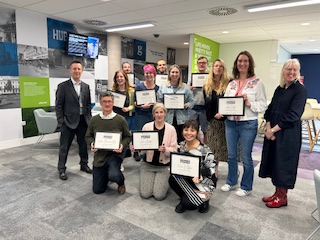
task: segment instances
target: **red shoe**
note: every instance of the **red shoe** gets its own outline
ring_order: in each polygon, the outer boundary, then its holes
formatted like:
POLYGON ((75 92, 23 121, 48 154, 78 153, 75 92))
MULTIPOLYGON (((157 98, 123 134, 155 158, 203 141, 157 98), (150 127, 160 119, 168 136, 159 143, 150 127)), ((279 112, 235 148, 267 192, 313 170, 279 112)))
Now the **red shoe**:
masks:
POLYGON ((278 194, 274 197, 272 201, 266 203, 266 206, 272 208, 278 208, 283 206, 287 206, 287 190, 289 189, 281 188, 277 188, 278 190, 278 194))
POLYGON ((266 206, 270 208, 279 208, 283 206, 287 206, 287 197, 283 198, 278 197, 277 195, 272 201, 266 203, 266 206))
POLYGON ((278 192, 278 187, 276 187, 276 191, 275 192, 272 196, 264 197, 262 199, 263 202, 269 202, 273 201, 273 199, 277 196, 279 191, 278 192))

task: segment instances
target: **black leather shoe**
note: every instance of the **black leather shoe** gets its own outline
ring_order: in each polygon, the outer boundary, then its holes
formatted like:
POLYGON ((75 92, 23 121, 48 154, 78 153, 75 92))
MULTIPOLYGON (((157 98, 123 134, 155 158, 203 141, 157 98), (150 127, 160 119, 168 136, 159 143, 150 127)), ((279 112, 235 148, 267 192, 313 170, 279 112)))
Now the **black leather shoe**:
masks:
POLYGON ((208 212, 210 207, 209 202, 210 201, 205 201, 204 203, 200 205, 199 210, 200 213, 204 213, 208 212))
POLYGON ((81 165, 80 170, 90 174, 92 174, 92 170, 90 169, 88 165, 81 165))
POLYGON ((139 156, 138 152, 134 152, 134 158, 136 161, 140 161, 141 159, 140 154, 139 156))
POLYGON ((62 180, 67 180, 68 178, 65 172, 60 172, 59 174, 59 178, 62 180))
POLYGON ((182 213, 186 211, 186 210, 180 203, 176 206, 175 211, 175 212, 180 213, 182 213))
POLYGON ((131 157, 132 154, 131 153, 130 149, 127 149, 126 151, 125 158, 130 157, 131 157))

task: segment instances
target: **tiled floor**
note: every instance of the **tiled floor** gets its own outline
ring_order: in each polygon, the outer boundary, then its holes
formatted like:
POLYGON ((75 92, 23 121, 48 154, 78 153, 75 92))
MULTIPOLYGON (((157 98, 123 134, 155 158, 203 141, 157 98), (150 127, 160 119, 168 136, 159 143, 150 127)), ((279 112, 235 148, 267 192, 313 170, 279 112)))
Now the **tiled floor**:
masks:
MULTIPOLYGON (((188 211, 182 214, 175 213, 174 209, 178 202, 177 196, 171 191, 166 199, 159 202, 152 199, 145 200, 140 198, 138 192, 139 170, 139 163, 128 157, 124 162, 127 193, 121 196, 117 193, 115 184, 111 184, 105 194, 97 195, 93 194, 91 189, 92 183, 91 175, 79 171, 78 158, 75 145, 70 152, 67 166, 69 179, 65 181, 59 180, 56 168, 58 152, 56 142, 47 142, 53 149, 43 149, 31 150, 33 146, 24 146, 0 151, 0 239, 131 239, 224 239, 295 240, 304 239, 314 230, 318 223, 309 214, 316 208, 315 193, 312 175, 312 169, 320 167, 320 152, 309 153, 304 149, 301 154, 297 183, 294 190, 289 191, 289 206, 278 209, 269 209, 261 202, 261 197, 273 193, 273 187, 269 179, 262 179, 257 176, 260 162, 261 144, 256 143, 253 149, 253 157, 255 161, 255 177, 253 194, 247 197, 237 197, 234 191, 226 193, 219 190, 225 182, 227 171, 227 165, 224 161, 220 163, 218 188, 210 202, 211 207, 209 213, 201 214, 197 211, 188 211)), ((320 239, 320 232, 315 235, 313 239, 320 239)))

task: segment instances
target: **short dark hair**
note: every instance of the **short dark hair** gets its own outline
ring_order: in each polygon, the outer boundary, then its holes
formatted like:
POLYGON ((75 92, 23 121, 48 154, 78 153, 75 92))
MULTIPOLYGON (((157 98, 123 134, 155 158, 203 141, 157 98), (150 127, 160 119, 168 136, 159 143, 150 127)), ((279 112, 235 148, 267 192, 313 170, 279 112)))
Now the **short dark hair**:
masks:
POLYGON ((184 123, 183 128, 183 129, 190 128, 190 127, 196 130, 198 134, 199 130, 199 126, 200 128, 199 123, 197 120, 188 120, 184 123))
POLYGON ((114 100, 114 96, 111 91, 108 90, 99 94, 99 100, 100 102, 102 98, 105 97, 112 97, 112 100, 114 100))
POLYGON ((205 59, 207 62, 208 64, 208 60, 207 57, 203 56, 199 57, 197 60, 197 64, 200 60, 205 59))
POLYGON ((73 65, 71 64, 81 64, 83 66, 82 62, 78 60, 74 60, 70 63, 69 68, 73 65))

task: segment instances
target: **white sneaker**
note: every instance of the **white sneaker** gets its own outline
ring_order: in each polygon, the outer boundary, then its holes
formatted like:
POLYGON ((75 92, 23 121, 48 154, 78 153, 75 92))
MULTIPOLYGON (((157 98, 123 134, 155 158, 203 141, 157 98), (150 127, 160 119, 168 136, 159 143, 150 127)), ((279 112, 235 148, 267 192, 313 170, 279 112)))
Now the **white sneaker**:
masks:
POLYGON ((228 191, 232 190, 236 189, 236 185, 234 185, 224 184, 221 188, 221 190, 225 192, 230 192, 228 191))
POLYGON ((251 190, 244 190, 240 188, 239 188, 236 193, 236 195, 242 197, 250 195, 252 192, 251 190))
POLYGON ((120 171, 123 172, 124 170, 124 168, 123 164, 121 164, 120 171))

